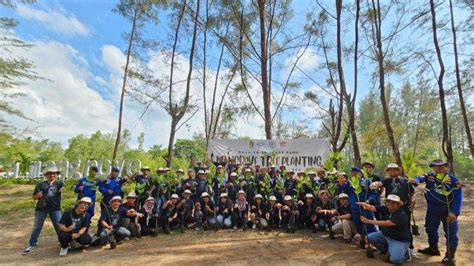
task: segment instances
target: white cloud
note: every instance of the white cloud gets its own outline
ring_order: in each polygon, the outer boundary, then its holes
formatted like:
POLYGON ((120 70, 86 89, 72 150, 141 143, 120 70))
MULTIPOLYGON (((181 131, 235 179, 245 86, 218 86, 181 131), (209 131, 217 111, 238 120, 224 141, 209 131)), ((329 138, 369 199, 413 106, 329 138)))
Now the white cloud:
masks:
POLYGON ((89 86, 87 81, 94 78, 89 71, 86 62, 75 49, 68 45, 52 41, 45 42, 36 40, 33 47, 28 50, 13 50, 35 63, 37 72, 47 80, 40 80, 29 82, 20 89, 27 95, 13 100, 14 106, 23 111, 25 115, 33 120, 33 122, 17 118, 10 118, 10 122, 18 128, 31 127, 38 127, 38 133, 43 137, 66 144, 69 138, 78 134, 90 134, 98 130, 112 132, 115 126, 116 113, 114 104, 103 99, 101 95, 89 86))
POLYGON ((300 58, 297 64, 298 69, 297 67, 295 70, 295 74, 299 73, 302 71, 306 73, 311 73, 310 71, 314 70, 318 65, 319 63, 319 57, 314 49, 310 48, 305 49, 301 47, 293 57, 290 57, 285 60, 285 73, 287 76, 299 56, 300 58))
POLYGON ((19 15, 27 19, 32 20, 44 25, 50 30, 57 33, 69 36, 79 35, 80 36, 89 36, 90 32, 89 28, 80 21, 72 14, 67 14, 63 9, 57 9, 53 10, 48 8, 42 9, 35 9, 30 6, 26 5, 18 5, 16 9, 19 15))

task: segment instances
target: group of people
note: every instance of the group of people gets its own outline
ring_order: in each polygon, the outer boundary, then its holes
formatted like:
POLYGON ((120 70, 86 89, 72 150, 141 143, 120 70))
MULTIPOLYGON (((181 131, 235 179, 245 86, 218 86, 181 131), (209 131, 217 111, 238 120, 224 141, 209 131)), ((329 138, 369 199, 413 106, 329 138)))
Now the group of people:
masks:
POLYGON ((442 262, 446 264, 453 264, 458 242, 457 232, 458 226, 457 218, 460 214, 462 203, 462 186, 456 177, 449 172, 449 164, 442 160, 435 160, 429 165, 434 171, 409 179, 403 175, 403 169, 395 164, 389 164, 385 169, 385 178, 374 175, 375 164, 366 161, 360 166, 352 167, 350 173, 319 168, 296 172, 283 166, 259 167, 233 161, 226 163, 216 163, 213 175, 205 164, 199 164, 185 173, 181 168, 174 172, 167 168, 159 168, 152 177, 150 167, 142 167, 139 173, 127 178, 120 176, 120 168, 113 167, 109 176, 101 180, 97 178, 99 169, 91 166, 88 176, 81 177, 73 189, 79 196, 75 206, 61 214, 61 192, 65 189, 63 183, 57 179, 60 172, 55 167, 44 171, 46 180, 36 185, 32 198, 37 201, 34 226, 29 243, 23 254, 28 254, 35 249, 45 218, 49 216, 57 233, 61 248, 59 255, 64 257, 70 249, 109 244, 113 250, 119 242, 132 237, 140 238, 145 235, 156 236, 160 231, 169 235, 172 229, 184 232, 189 229, 200 230, 238 229, 247 230, 284 230, 289 233, 302 229, 310 229, 313 233, 326 232, 331 240, 341 233, 343 241, 367 248, 367 257, 374 257, 374 250, 384 254, 384 259, 392 263, 400 264, 410 259, 414 232, 410 224, 414 202, 414 187, 425 182, 424 192, 427 203, 426 220, 425 224, 429 247, 417 250, 425 255, 439 256, 438 241, 438 228, 441 222, 447 235, 447 250, 442 262), (101 210, 97 232, 94 236, 88 232, 95 209, 97 189, 102 195, 99 205, 101 210), (131 183, 132 191, 125 196, 122 187, 127 182, 131 183))

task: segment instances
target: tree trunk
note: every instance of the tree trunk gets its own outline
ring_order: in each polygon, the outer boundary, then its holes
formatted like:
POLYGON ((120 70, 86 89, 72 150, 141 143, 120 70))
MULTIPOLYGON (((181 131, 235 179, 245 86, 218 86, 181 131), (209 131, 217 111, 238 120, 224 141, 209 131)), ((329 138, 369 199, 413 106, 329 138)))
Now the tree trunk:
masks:
POLYGON ((123 114, 124 98, 126 89, 126 85, 129 67, 129 63, 130 59, 131 51, 132 46, 135 32, 137 16, 138 16, 138 10, 135 10, 134 16, 132 21, 132 25, 130 37, 129 39, 127 52, 126 61, 124 69, 124 73, 121 91, 119 111, 118 126, 116 139, 113 152, 112 160, 115 160, 116 158, 120 142, 122 126, 122 118, 123 114))
MULTIPOLYGON (((356 134, 355 129, 355 111, 351 102, 351 96, 347 92, 344 74, 342 58, 343 58, 342 50, 341 29, 342 0, 336 0, 336 19, 337 35, 336 39, 337 43, 337 63, 341 97, 344 101, 346 106, 349 118, 348 125, 351 136, 353 146, 354 158, 354 164, 360 166, 361 162, 360 153, 356 134)), ((357 28, 358 18, 358 12, 356 15, 356 34, 358 33, 357 28)), ((355 73, 357 73, 357 61, 355 61, 355 73)), ((357 60, 357 47, 356 49, 355 56, 355 60, 357 60)), ((359 3, 357 6, 359 12, 359 3)), ((357 39, 356 44, 359 40, 357 39)), ((353 89, 356 90, 356 87, 353 89)), ((355 101, 355 98, 352 100, 355 101)), ((357 35, 356 38, 359 36, 357 35)))
POLYGON ((357 133, 355 127, 355 105, 357 93, 358 81, 358 55, 359 35, 358 26, 360 14, 360 0, 356 0, 356 7, 355 30, 355 40, 354 63, 354 90, 352 99, 348 108, 350 117, 349 121, 350 125, 352 143, 353 145, 354 161, 355 165, 360 166, 361 164, 361 160, 360 149, 358 143, 357 133))
POLYGON ((430 0, 430 9, 432 17, 432 26, 433 40, 440 69, 437 80, 439 91, 439 97, 442 115, 443 135, 442 149, 447 159, 451 166, 451 170, 454 174, 454 161, 452 148, 451 139, 449 132, 449 128, 446 108, 445 103, 445 95, 443 81, 444 80, 445 68, 444 63, 442 58, 437 36, 436 13, 435 9, 434 0, 430 0))
POLYGON ((177 124, 178 122, 175 116, 173 116, 172 119, 171 123, 171 127, 169 139, 167 155, 166 164, 167 167, 171 167, 172 163, 173 156, 174 154, 174 149, 173 151, 177 124))
MULTIPOLYGON (((263 97, 265 130, 266 139, 272 139, 272 126, 271 103, 271 97, 268 85, 267 59, 267 45, 266 40, 265 17, 265 0, 257 0, 258 7, 260 26, 260 32, 261 68, 261 77, 263 97)), ((271 27, 271 25, 268 26, 271 27)))
POLYGON ((460 106, 463 118, 463 121, 465 129, 469 147, 472 159, 474 157, 474 146, 470 129, 469 122, 465 106, 464 98, 462 88, 460 73, 458 58, 457 44, 456 31, 455 27, 453 9, 452 0, 449 0, 450 9, 451 25, 453 40, 454 56, 455 62, 456 84, 460 102, 460 106))
POLYGON ((206 20, 204 28, 203 37, 203 92, 202 90, 203 97, 203 103, 204 115, 205 129, 206 147, 207 147, 209 139, 208 131, 209 133, 211 129, 209 129, 211 121, 208 120, 207 106, 206 99, 206 70, 207 64, 206 60, 207 52, 207 32, 209 20, 209 0, 206 0, 205 7, 206 20))
POLYGON ((379 72, 380 98, 382 106, 383 112, 384 122, 394 158, 397 164, 401 167, 403 167, 401 156, 399 150, 398 145, 395 140, 394 133, 393 129, 391 125, 389 110, 389 104, 386 99, 385 82, 384 56, 384 52, 382 46, 381 21, 381 12, 379 0, 377 0, 377 6, 376 8, 374 0, 372 0, 373 9, 377 11, 373 21, 375 29, 376 51, 377 51, 376 55, 378 63, 379 72))

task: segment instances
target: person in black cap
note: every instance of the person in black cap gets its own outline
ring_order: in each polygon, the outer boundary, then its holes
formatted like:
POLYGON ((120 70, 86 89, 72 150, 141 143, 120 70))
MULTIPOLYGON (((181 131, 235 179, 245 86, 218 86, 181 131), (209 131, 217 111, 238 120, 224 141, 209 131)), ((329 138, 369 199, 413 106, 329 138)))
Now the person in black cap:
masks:
POLYGON ((428 192, 424 194, 427 202, 427 207, 425 227, 428 237, 429 247, 417 250, 424 254, 432 256, 439 256, 440 254, 438 247, 438 228, 441 222, 443 225, 443 229, 447 238, 446 242, 447 248, 446 254, 442 261, 443 264, 454 265, 455 261, 454 259, 458 244, 458 216, 460 215, 463 201, 462 186, 456 177, 449 172, 449 163, 437 158, 429 165, 434 171, 417 177, 411 182, 417 185, 420 183, 425 183, 425 187, 428 192), (443 190, 447 194, 445 196, 443 190))
POLYGON ((94 166, 89 169, 89 174, 79 179, 78 183, 74 186, 74 192, 78 194, 77 197, 78 200, 84 198, 82 197, 87 197, 91 199, 91 203, 87 211, 90 217, 93 217, 95 212, 96 191, 99 184, 99 180, 95 179, 98 174, 98 168, 94 166))
POLYGON ((102 194, 103 197, 101 203, 101 207, 106 206, 108 206, 108 201, 115 196, 118 196, 123 197, 122 185, 127 181, 127 179, 122 177, 119 177, 120 169, 117 167, 112 167, 112 170, 109 177, 99 182, 99 190, 102 194))

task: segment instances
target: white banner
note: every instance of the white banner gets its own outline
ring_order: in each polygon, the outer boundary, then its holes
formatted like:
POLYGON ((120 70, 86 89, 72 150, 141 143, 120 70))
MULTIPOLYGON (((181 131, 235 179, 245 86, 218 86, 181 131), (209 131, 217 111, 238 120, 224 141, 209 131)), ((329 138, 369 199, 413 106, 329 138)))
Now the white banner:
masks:
POLYGON ((279 166, 283 165, 290 169, 299 171, 309 167, 314 167, 321 166, 325 161, 329 159, 330 151, 330 144, 328 140, 316 139, 273 140, 219 140, 217 139, 209 141, 208 152, 209 159, 215 162, 227 161, 234 158, 242 164, 248 162, 253 165, 269 166, 273 164, 279 166))

